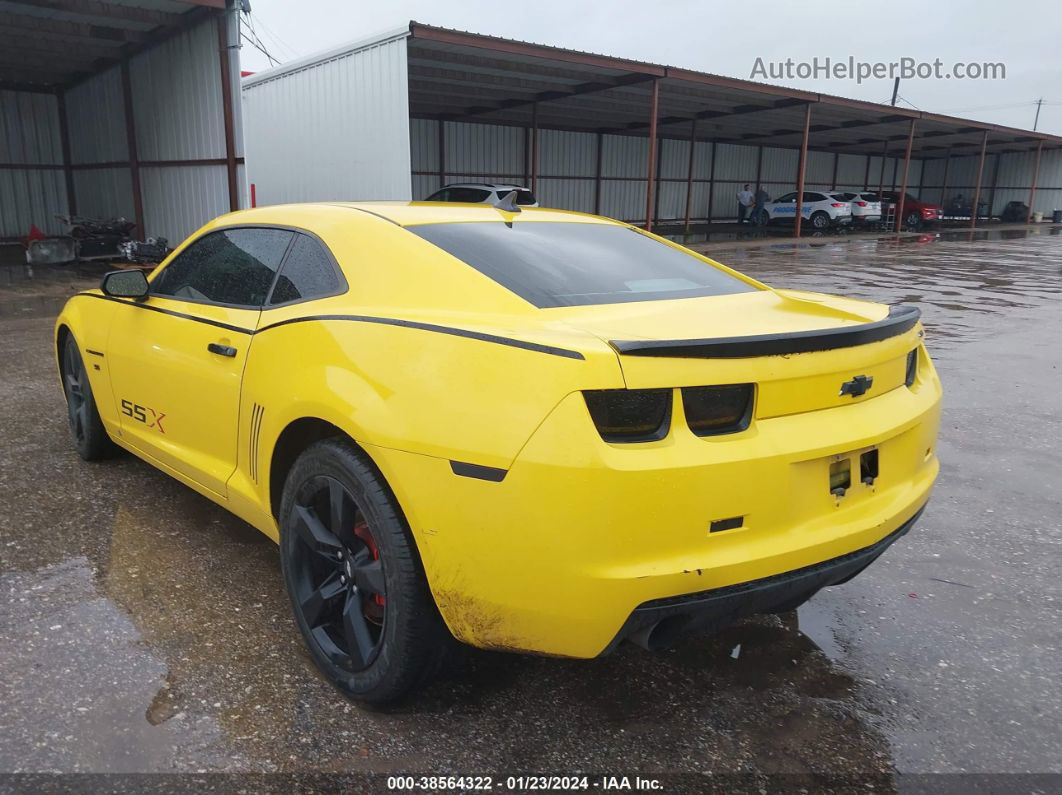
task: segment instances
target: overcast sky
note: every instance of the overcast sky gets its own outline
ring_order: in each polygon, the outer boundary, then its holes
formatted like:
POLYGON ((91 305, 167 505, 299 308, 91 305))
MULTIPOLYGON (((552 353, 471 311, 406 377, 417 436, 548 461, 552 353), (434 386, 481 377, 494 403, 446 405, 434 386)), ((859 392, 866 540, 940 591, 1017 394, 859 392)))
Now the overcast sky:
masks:
MULTIPOLYGON (((787 2, 664 0, 638 2, 589 0, 536 0, 530 3, 501 0, 300 0, 250 0, 254 27, 272 56, 282 62, 405 25, 411 19, 419 22, 749 79, 757 57, 770 61, 825 59, 892 62, 906 56, 929 63, 939 58, 948 72, 955 62, 1002 62, 1006 68, 1005 80, 916 79, 900 82, 901 105, 1031 130, 1038 98, 1043 98, 1038 130, 1062 135, 1062 3, 995 0, 912 2, 905 0, 791 0, 787 2)), ((793 79, 766 81, 797 88, 872 101, 889 102, 892 80, 793 79)), ((259 71, 269 66, 266 57, 245 42, 240 56, 244 70, 259 71)))

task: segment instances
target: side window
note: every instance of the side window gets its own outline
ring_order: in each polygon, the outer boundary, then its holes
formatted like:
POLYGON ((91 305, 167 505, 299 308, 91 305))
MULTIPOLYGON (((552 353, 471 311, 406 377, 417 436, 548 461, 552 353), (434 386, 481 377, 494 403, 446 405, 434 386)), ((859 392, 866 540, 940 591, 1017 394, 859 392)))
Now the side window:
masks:
POLYGON ((822 194, 817 192, 803 192, 803 201, 806 203, 817 202, 825 200, 826 197, 822 194))
POLYGON ((430 195, 425 201, 437 201, 442 202, 449 201, 450 189, 442 189, 430 195))
POLYGON ((298 234, 278 277, 269 301, 270 306, 335 294, 340 290, 341 283, 330 258, 320 243, 306 235, 298 234))
POLYGON ((152 281, 151 294, 198 302, 258 307, 264 303, 277 270, 294 233, 286 230, 258 228, 240 228, 212 232, 191 244, 152 281))
POLYGON ((780 197, 776 201, 777 203, 781 203, 796 202, 796 192, 791 192, 780 197))

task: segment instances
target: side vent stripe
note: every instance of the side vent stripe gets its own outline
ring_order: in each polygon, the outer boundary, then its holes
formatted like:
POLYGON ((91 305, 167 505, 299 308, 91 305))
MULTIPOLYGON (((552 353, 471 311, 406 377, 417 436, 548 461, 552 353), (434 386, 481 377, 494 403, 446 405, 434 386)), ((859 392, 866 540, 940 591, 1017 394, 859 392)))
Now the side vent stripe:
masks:
POLYGON ((254 482, 258 483, 259 473, 258 460, 260 433, 262 421, 264 413, 264 407, 254 402, 250 426, 249 441, 249 472, 254 482))

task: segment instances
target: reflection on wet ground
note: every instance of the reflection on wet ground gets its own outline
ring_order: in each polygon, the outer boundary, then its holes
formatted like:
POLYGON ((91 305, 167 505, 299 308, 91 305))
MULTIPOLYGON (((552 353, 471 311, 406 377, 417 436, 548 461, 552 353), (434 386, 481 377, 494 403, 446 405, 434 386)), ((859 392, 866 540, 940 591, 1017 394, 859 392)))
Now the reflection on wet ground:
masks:
POLYGON ((783 244, 716 253, 715 248, 705 253, 776 287, 844 294, 889 303, 911 303, 922 307, 926 329, 932 333, 935 354, 976 337, 985 327, 981 314, 1011 316, 1016 310, 1031 309, 1056 301, 1062 293, 1062 260, 1059 256, 1060 238, 1047 235, 1012 237, 998 233, 972 233, 950 233, 849 240, 842 243, 783 244))
POLYGON ((948 394, 941 449, 945 472, 921 526, 852 583, 823 592, 794 615, 748 619, 714 637, 695 638, 657 656, 629 646, 603 660, 581 662, 473 652, 415 702, 391 712, 367 712, 343 700, 317 676, 292 625, 273 545, 247 525, 128 455, 101 465, 84 465, 69 448, 50 350, 50 312, 0 315, 9 354, 0 388, 0 672, 0 771, 195 771, 200 770, 434 772, 722 772, 868 776, 901 771, 1060 771, 1059 615, 1058 439, 1062 439, 1062 375, 1059 368, 1062 237, 989 240, 850 240, 813 246, 713 249, 711 255, 772 284, 920 304, 948 394))

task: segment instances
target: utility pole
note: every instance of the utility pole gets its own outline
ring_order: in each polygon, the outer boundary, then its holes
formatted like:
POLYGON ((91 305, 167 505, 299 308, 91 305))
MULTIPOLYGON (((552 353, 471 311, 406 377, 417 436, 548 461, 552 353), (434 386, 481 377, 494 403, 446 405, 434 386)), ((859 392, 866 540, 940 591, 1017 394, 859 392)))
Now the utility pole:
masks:
POLYGON ((1042 97, 1035 102, 1037 107, 1034 122, 1033 131, 1037 131, 1038 120, 1040 113, 1041 106, 1043 102, 1042 97))
POLYGON ((898 89, 900 81, 900 77, 896 77, 895 79, 893 92, 891 102, 891 106, 896 106, 898 94, 898 89))

